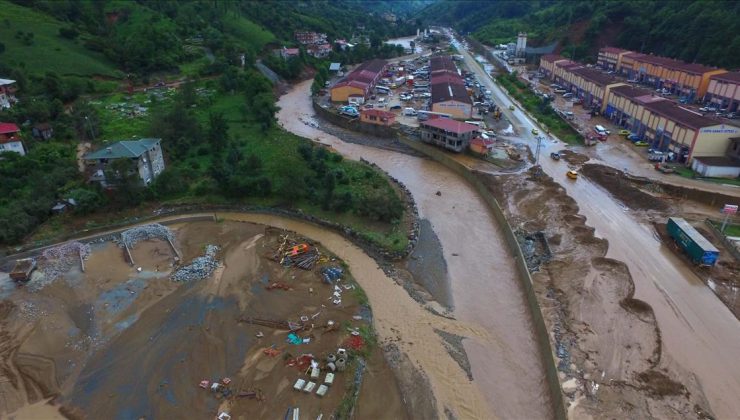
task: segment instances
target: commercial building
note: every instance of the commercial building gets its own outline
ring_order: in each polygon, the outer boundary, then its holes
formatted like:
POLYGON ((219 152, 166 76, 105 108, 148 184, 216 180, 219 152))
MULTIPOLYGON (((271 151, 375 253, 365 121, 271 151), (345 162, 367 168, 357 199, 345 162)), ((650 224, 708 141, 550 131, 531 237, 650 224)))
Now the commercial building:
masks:
POLYGON ((597 65, 602 68, 611 71, 616 71, 619 67, 622 61, 622 57, 631 51, 619 48, 611 47, 604 47, 599 50, 597 61, 597 65))
POLYGON ((709 84, 710 77, 727 72, 726 70, 706 66, 699 64, 688 63, 670 58, 633 52, 621 53, 621 59, 617 64, 617 72, 628 78, 651 86, 656 89, 664 89, 671 93, 685 97, 688 101, 692 101, 705 95, 709 84))
POLYGON ((421 140, 427 143, 433 144, 456 152, 460 152, 467 148, 471 140, 478 134, 479 128, 478 126, 461 122, 446 118, 438 118, 420 123, 420 130, 421 140))
POLYGON ((729 72, 715 75, 710 77, 707 92, 704 98, 704 102, 709 102, 715 105, 720 109, 726 110, 729 112, 737 112, 740 104, 740 72, 729 72))
POLYGON ((439 56, 430 59, 431 82, 431 111, 448 114, 457 119, 467 119, 471 118, 473 109, 473 104, 463 81, 452 58, 448 56, 439 56))
POLYGON ((610 89, 614 87, 625 85, 614 78, 595 69, 580 66, 578 67, 573 67, 568 71, 563 73, 563 84, 566 89, 572 92, 582 99, 584 108, 588 108, 602 112, 606 109, 606 103, 604 100, 607 96, 610 89))
POLYGON ((386 60, 375 59, 361 64, 337 83, 331 89, 331 100, 335 102, 347 102, 350 96, 360 96, 367 98, 382 76, 387 64, 386 60))
POLYGON ((372 124, 385 126, 389 126, 395 123, 395 115, 394 113, 377 109, 362 109, 360 112, 360 120, 363 122, 372 124))
POLYGON ((542 73, 548 78, 552 78, 555 71, 555 64, 561 61, 570 61, 565 58, 559 55, 555 54, 549 54, 547 55, 543 55, 540 59, 540 63, 539 68, 542 73))
POLYGON ((554 68, 552 78, 556 83, 563 83, 566 77, 572 69, 582 67, 582 65, 576 62, 569 60, 561 60, 554 63, 554 68))
POLYGON ((84 156, 88 167, 89 181, 98 182, 104 187, 115 186, 117 180, 110 177, 120 177, 122 174, 112 174, 108 165, 117 160, 128 159, 133 163, 133 170, 145 185, 151 183, 165 168, 162 150, 160 145, 161 139, 155 138, 147 138, 134 141, 120 141, 84 156))
POLYGON ((732 138, 740 135, 740 128, 709 118, 685 108, 674 102, 662 97, 654 95, 652 92, 630 86, 618 86, 611 89, 608 95, 605 115, 618 125, 627 129, 649 143, 653 149, 674 154, 676 160, 689 165, 695 157, 722 157, 726 154, 732 138))

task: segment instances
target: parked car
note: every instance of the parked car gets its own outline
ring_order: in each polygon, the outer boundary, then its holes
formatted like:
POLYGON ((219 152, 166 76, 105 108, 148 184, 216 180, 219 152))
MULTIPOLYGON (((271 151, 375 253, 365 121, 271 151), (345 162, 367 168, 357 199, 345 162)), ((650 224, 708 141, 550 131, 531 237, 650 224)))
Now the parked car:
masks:
POLYGON ((535 136, 539 134, 539 133, 538 129, 534 128, 531 131, 532 134, 535 135, 535 136))
POLYGON ((573 93, 568 92, 568 93, 563 94, 563 98, 570 98, 574 96, 573 93))
POLYGON ((390 107, 390 110, 400 110, 402 108, 401 105, 394 105, 390 107))
POLYGON ((567 172, 566 175, 569 179, 573 179, 574 180, 578 178, 578 174, 577 171, 573 170, 571 170, 567 172))
POLYGON ((513 111, 515 110, 515 106, 513 104, 509 106, 509 110, 513 111))
POLYGON ((561 157, 559 153, 555 152, 552 152, 550 155, 550 157, 554 160, 560 160, 561 157))
POLYGON ((629 134, 627 137, 627 139, 633 142, 639 141, 640 139, 640 137, 636 134, 629 134))
POLYGON ((631 134, 629 130, 620 130, 619 133, 620 135, 625 136, 629 136, 631 134))
POLYGON ((648 143, 644 141, 636 141, 634 144, 635 146, 640 147, 647 147, 648 145, 648 143))

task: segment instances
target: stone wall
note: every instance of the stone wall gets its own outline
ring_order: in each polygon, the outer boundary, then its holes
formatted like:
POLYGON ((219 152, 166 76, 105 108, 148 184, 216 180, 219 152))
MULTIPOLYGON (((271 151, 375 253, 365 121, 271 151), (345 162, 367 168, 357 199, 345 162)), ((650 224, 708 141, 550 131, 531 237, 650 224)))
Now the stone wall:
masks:
POLYGON ((333 124, 343 128, 371 135, 376 137, 387 138, 396 138, 398 134, 397 123, 392 126, 383 126, 360 121, 359 118, 353 118, 342 115, 331 109, 324 108, 314 100, 313 107, 318 116, 333 124))

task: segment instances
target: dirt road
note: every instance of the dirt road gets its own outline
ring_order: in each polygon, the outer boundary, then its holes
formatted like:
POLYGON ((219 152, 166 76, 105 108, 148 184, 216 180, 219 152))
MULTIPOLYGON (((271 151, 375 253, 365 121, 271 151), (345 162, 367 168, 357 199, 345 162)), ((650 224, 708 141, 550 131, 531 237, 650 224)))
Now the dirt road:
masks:
MULTIPOLYGON (((565 179, 567 164, 546 158, 550 152, 564 149, 566 145, 556 140, 544 141, 540 161, 545 172, 561 183, 578 205, 581 213, 587 217, 587 224, 595 228, 597 236, 609 240, 609 249, 606 257, 625 262, 635 282, 635 297, 646 301, 654 310, 661 332, 663 353, 679 365, 694 374, 704 390, 713 411, 719 418, 735 418, 740 410, 740 366, 735 361, 740 348, 740 323, 707 287, 675 256, 659 242, 651 226, 639 222, 631 216, 627 208, 598 186, 582 177, 573 183, 565 179)), ((530 133, 532 128, 537 127, 520 108, 510 112, 507 107, 513 103, 498 85, 494 84, 467 52, 463 52, 465 62, 478 76, 479 80, 493 92, 494 98, 528 144, 534 146, 536 141, 530 133)))
MULTIPOLYGON (((472 327, 485 329, 492 338, 488 343, 470 335, 463 343, 471 364, 477 392, 473 395, 464 395, 464 401, 455 402, 446 398, 453 389, 448 389, 447 373, 429 374, 437 398, 442 399, 441 405, 485 407, 491 411, 483 416, 540 418, 547 417, 550 410, 541 360, 532 331, 530 318, 519 287, 510 253, 505 247, 502 235, 481 198, 464 180, 437 163, 425 159, 344 142, 317 129, 314 124, 305 124, 315 116, 309 95, 311 80, 298 85, 280 99, 278 119, 283 127, 294 133, 331 146, 347 157, 357 159, 361 157, 377 164, 408 187, 418 205, 420 217, 429 220, 442 245, 444 257, 448 264, 455 318, 472 327)), ((416 345, 410 355, 415 358, 416 345)), ((463 413, 456 413, 465 418, 470 418, 463 413)))

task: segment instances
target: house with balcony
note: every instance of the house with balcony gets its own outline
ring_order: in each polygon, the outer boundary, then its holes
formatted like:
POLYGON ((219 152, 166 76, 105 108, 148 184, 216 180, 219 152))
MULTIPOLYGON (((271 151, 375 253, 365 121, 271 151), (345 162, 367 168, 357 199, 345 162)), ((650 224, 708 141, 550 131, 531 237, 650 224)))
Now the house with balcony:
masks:
POLYGON ((26 154, 20 135, 20 129, 16 124, 0 122, 0 154, 7 152, 14 152, 22 155, 26 154))
POLYGON ((456 152, 460 152, 466 149, 469 145, 471 140, 478 135, 480 129, 478 126, 446 118, 436 118, 431 120, 425 121, 420 123, 420 135, 423 142, 429 143, 456 152))

